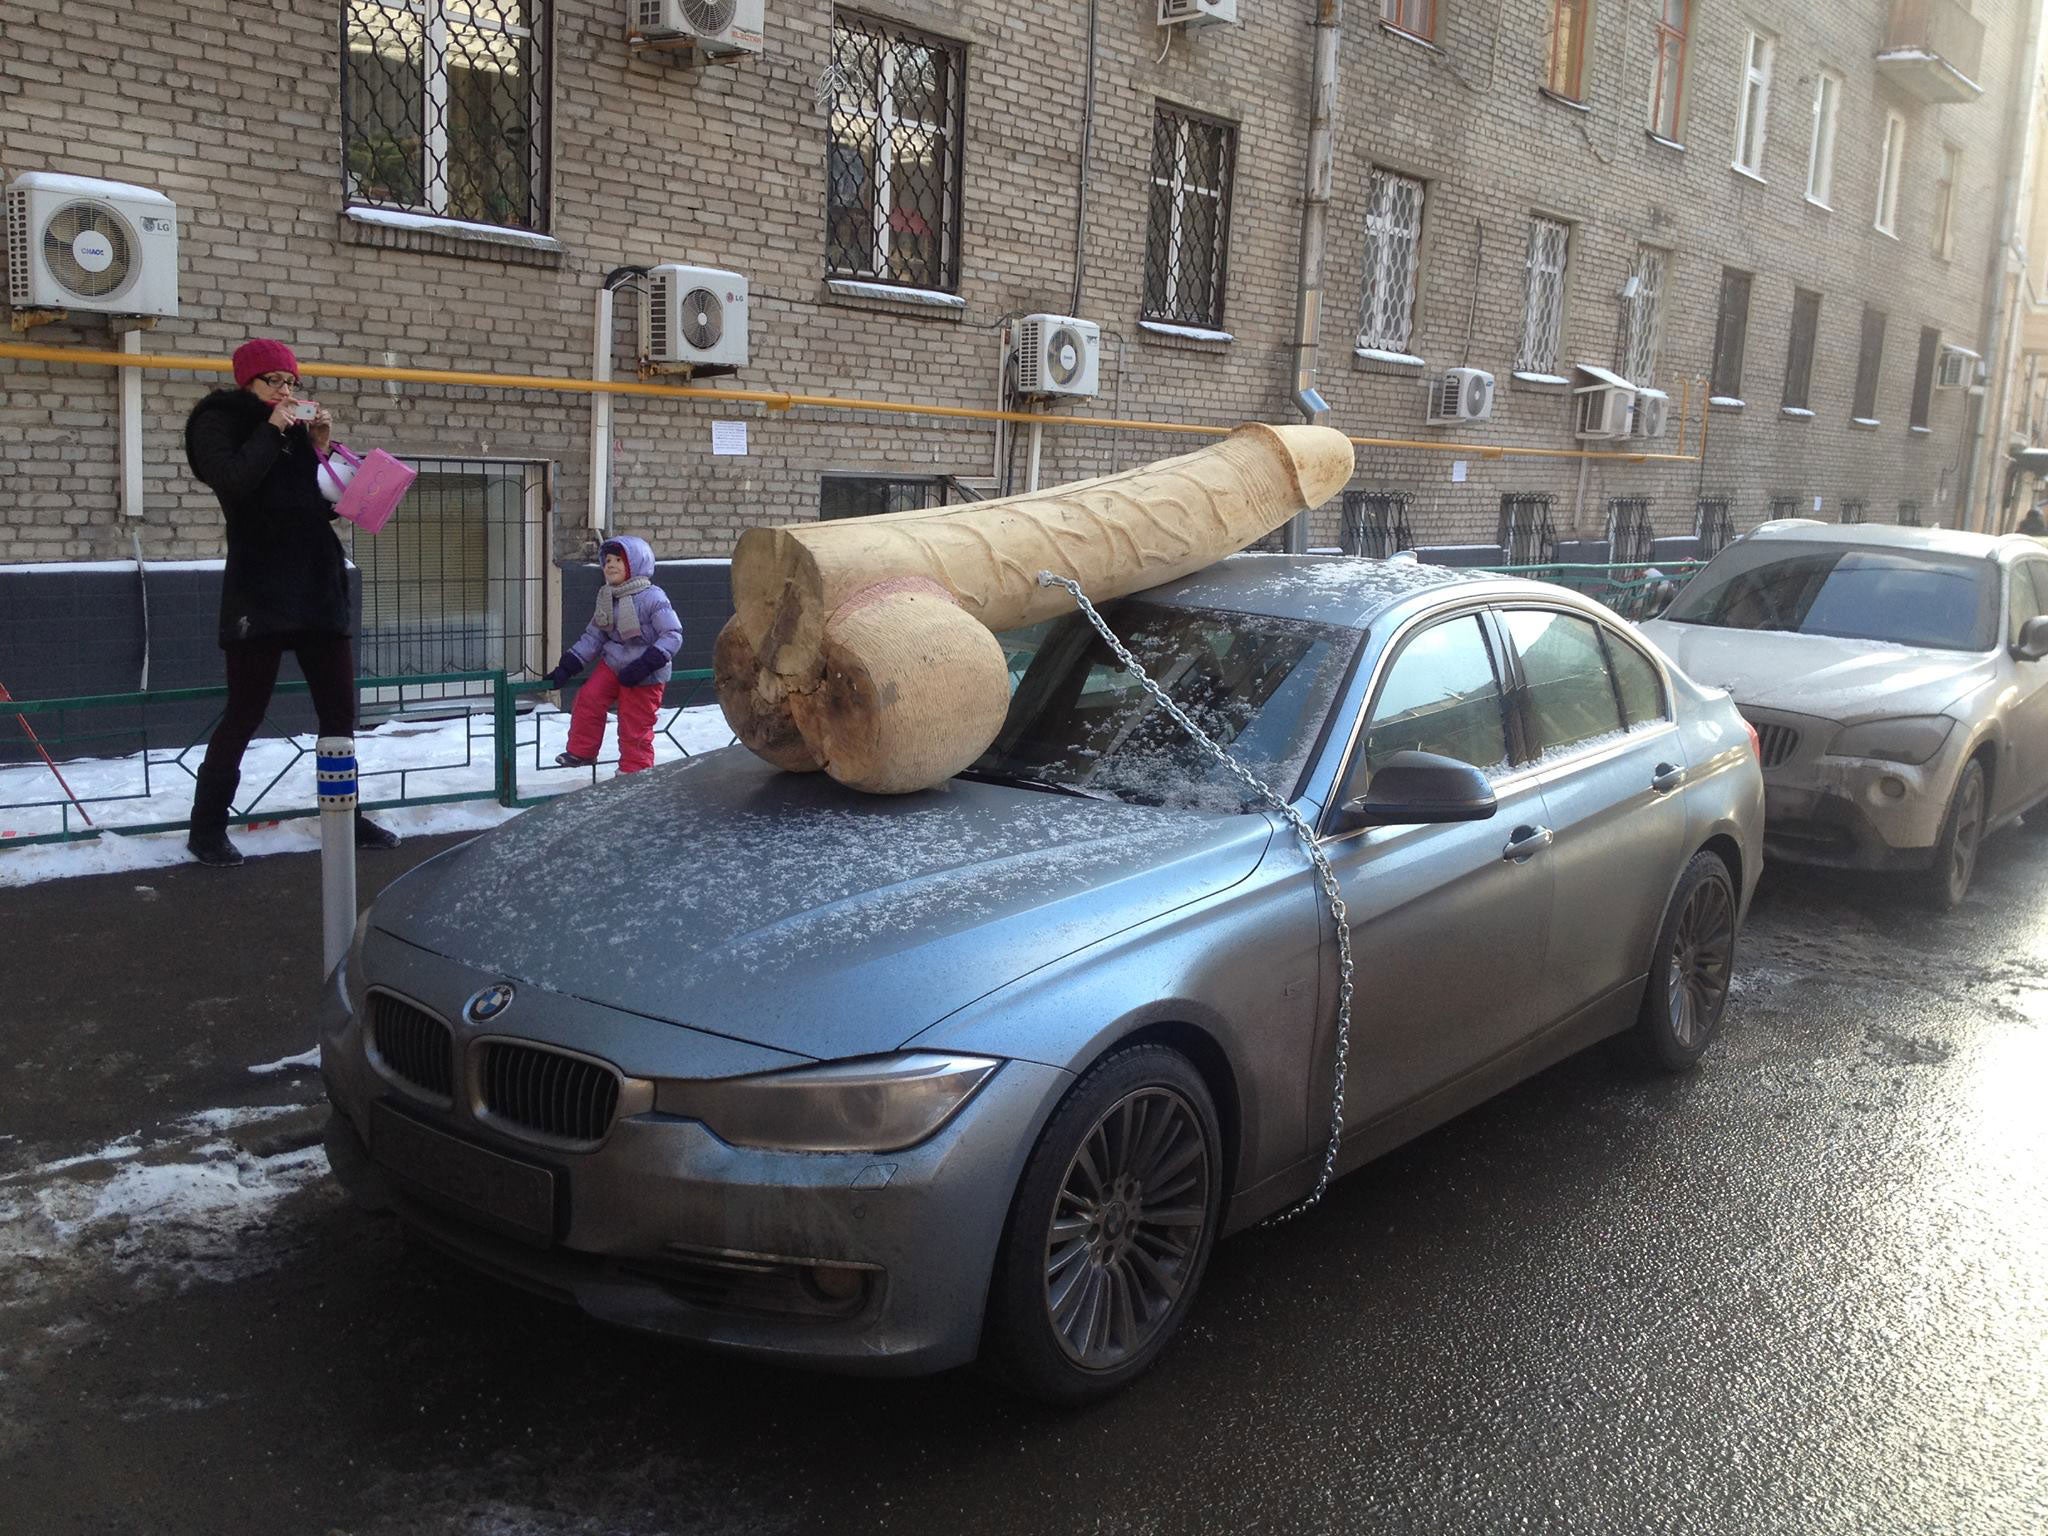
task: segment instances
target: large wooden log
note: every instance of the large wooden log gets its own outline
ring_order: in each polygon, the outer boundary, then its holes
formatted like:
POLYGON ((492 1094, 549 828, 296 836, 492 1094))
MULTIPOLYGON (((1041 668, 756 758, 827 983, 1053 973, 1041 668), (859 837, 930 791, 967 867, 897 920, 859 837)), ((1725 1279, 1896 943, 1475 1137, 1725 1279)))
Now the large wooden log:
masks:
POLYGON ((1354 470, 1351 444, 1327 427, 1251 425, 1208 448, 1111 476, 995 501, 745 532, 732 561, 735 614, 718 644, 717 690, 737 737, 770 762, 799 771, 813 764, 855 786, 899 793, 941 782, 987 749, 1007 707, 1007 676, 998 646, 970 643, 965 636, 1024 626, 1068 610, 1072 599, 1036 579, 1045 569, 1073 579, 1097 602, 1167 583, 1242 549, 1340 490, 1354 470))

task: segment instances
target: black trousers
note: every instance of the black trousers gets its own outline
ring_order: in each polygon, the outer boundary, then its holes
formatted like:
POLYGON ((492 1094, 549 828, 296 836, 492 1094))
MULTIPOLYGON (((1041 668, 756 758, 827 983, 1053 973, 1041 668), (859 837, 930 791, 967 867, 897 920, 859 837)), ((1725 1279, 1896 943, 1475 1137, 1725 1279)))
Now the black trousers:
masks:
POLYGON ((355 667, 351 639, 344 634, 302 633, 237 642, 224 647, 228 699, 221 719, 210 738, 202 767, 217 776, 238 771, 246 748, 260 726, 270 700, 285 650, 293 652, 307 681, 321 735, 352 736, 356 721, 355 667))

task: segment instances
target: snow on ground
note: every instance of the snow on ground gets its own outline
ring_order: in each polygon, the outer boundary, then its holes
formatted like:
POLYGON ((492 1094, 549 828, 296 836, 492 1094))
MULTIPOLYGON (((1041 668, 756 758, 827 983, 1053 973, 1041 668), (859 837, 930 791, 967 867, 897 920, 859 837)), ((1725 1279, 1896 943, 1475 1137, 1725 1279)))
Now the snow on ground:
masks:
MULTIPOLYGON (((183 833, 88 836, 72 842, 8 847, 8 841, 62 831, 64 790, 52 769, 34 760, 0 767, 0 888, 86 874, 155 868, 187 862, 183 833)), ((393 719, 356 737, 365 801, 489 791, 494 783, 490 715, 481 714, 444 720, 393 719)), ((193 779, 168 748, 117 758, 59 761, 57 770, 100 830, 182 820, 189 814, 193 779)), ((297 809, 315 805, 313 735, 260 738, 246 752, 236 810, 297 809)), ((568 714, 544 705, 518 719, 518 780, 521 793, 555 795, 590 785, 592 770, 556 768, 552 759, 566 747, 568 714)), ((378 820, 404 837, 489 828, 518 814, 488 798, 446 805, 390 808, 376 811, 378 820)), ((657 764, 725 746, 733 737, 716 705, 664 711, 654 742, 657 764)), ((318 851, 320 836, 317 816, 229 831, 247 856, 318 851)), ((608 728, 604 754, 616 754, 615 732, 608 728)), ((610 762, 596 769, 596 777, 611 777, 617 766, 610 762)), ((186 751, 184 762, 197 767, 199 748, 186 751)), ((68 825, 81 830, 80 813, 73 807, 68 825)))

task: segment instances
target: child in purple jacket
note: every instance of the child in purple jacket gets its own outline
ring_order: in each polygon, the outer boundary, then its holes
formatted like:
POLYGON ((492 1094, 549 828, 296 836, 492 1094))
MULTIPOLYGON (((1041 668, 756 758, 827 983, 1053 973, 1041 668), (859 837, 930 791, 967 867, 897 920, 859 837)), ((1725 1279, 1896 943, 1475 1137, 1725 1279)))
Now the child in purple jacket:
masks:
POLYGON ((606 716, 614 700, 618 704, 620 773, 635 773, 652 766, 654 722, 684 633, 667 595, 651 581, 656 559, 650 545, 635 536, 608 539, 600 548, 604 579, 591 623, 547 675, 548 683, 557 690, 595 661, 595 670, 574 701, 567 749, 555 759, 560 766, 587 767, 595 763, 602 741, 606 716))

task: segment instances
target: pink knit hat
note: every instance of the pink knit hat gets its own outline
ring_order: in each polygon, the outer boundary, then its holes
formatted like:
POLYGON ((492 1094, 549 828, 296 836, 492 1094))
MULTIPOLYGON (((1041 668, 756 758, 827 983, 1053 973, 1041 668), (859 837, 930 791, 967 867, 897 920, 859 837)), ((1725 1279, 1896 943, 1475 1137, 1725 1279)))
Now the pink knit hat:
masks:
POLYGON ((232 362, 234 379, 238 387, 245 388, 254 380, 268 373, 281 372, 297 376, 299 371, 296 357, 290 348, 280 341, 264 338, 256 338, 243 343, 233 354, 232 362))

